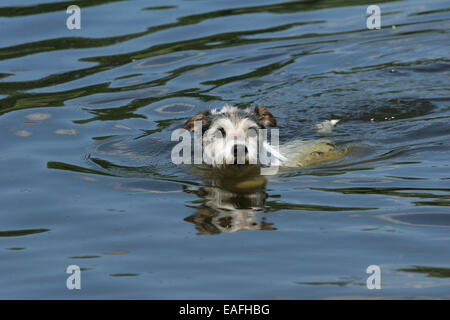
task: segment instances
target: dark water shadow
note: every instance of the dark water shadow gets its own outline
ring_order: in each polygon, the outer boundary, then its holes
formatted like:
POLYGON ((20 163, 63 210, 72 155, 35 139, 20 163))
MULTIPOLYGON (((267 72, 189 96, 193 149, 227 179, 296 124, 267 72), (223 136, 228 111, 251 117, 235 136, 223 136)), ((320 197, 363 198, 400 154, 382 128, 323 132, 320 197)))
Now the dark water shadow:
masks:
POLYGON ((414 267, 396 269, 397 272, 401 272, 416 273, 427 275, 427 277, 440 278, 450 278, 450 268, 439 267, 423 266, 412 266, 414 267))
POLYGON ((30 235, 34 234, 43 233, 51 231, 51 229, 47 229, 43 228, 44 229, 30 229, 18 230, 0 231, 0 237, 17 237, 30 235))

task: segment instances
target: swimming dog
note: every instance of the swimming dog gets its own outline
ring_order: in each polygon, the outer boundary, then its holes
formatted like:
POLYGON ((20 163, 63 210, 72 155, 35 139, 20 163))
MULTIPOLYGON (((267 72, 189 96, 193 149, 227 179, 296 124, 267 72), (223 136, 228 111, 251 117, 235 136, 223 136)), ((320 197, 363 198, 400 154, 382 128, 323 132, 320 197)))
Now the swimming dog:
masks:
MULTIPOLYGON (((249 165, 253 164, 286 167, 305 167, 323 161, 335 159, 345 155, 346 151, 337 149, 333 142, 328 140, 297 140, 278 146, 278 141, 274 144, 272 139, 271 145, 267 141, 267 129, 277 127, 277 120, 266 107, 258 106, 253 108, 241 109, 227 105, 219 110, 206 110, 188 119, 183 128, 193 132, 202 143, 204 162, 214 167, 222 167, 232 165, 249 165), (196 125, 201 127, 201 130, 196 130, 196 125), (266 155, 270 155, 269 164, 266 155)), ((319 132, 329 131, 339 120, 330 120, 318 125, 319 132)))

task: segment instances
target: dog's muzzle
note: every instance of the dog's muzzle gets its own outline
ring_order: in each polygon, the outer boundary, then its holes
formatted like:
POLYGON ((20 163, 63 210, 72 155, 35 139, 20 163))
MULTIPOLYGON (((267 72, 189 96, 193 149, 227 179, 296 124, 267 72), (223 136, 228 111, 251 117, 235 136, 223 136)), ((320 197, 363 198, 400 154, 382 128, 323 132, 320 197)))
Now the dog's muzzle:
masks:
POLYGON ((234 163, 232 164, 247 164, 249 163, 248 152, 248 148, 243 144, 235 144, 234 146, 233 144, 232 151, 231 149, 234 159, 234 163))

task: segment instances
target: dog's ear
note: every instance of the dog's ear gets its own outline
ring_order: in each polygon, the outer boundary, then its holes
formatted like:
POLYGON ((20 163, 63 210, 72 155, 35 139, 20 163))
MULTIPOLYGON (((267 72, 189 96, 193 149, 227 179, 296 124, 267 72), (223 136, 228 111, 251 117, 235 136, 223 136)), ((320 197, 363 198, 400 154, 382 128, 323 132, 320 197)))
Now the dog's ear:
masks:
POLYGON ((265 127, 274 127, 278 124, 275 118, 266 107, 256 106, 254 110, 255 113, 257 118, 257 121, 265 127))
POLYGON ((189 119, 186 122, 183 127, 185 129, 190 131, 194 131, 194 125, 195 121, 202 121, 203 132, 205 130, 208 122, 208 117, 211 113, 209 109, 198 114, 193 116, 189 119))

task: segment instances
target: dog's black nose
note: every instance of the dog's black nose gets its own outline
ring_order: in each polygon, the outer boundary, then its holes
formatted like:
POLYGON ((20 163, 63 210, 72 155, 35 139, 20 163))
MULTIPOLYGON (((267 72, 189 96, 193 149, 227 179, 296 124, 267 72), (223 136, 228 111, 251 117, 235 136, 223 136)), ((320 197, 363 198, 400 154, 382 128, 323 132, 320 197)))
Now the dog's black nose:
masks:
POLYGON ((239 154, 239 152, 243 152, 244 155, 246 155, 248 154, 248 150, 246 146, 244 145, 234 145, 233 148, 233 154, 236 158, 239 154))
POLYGON ((236 164, 243 164, 245 163, 245 159, 248 154, 248 150, 246 146, 242 144, 237 144, 235 145, 234 145, 232 150, 236 164))

